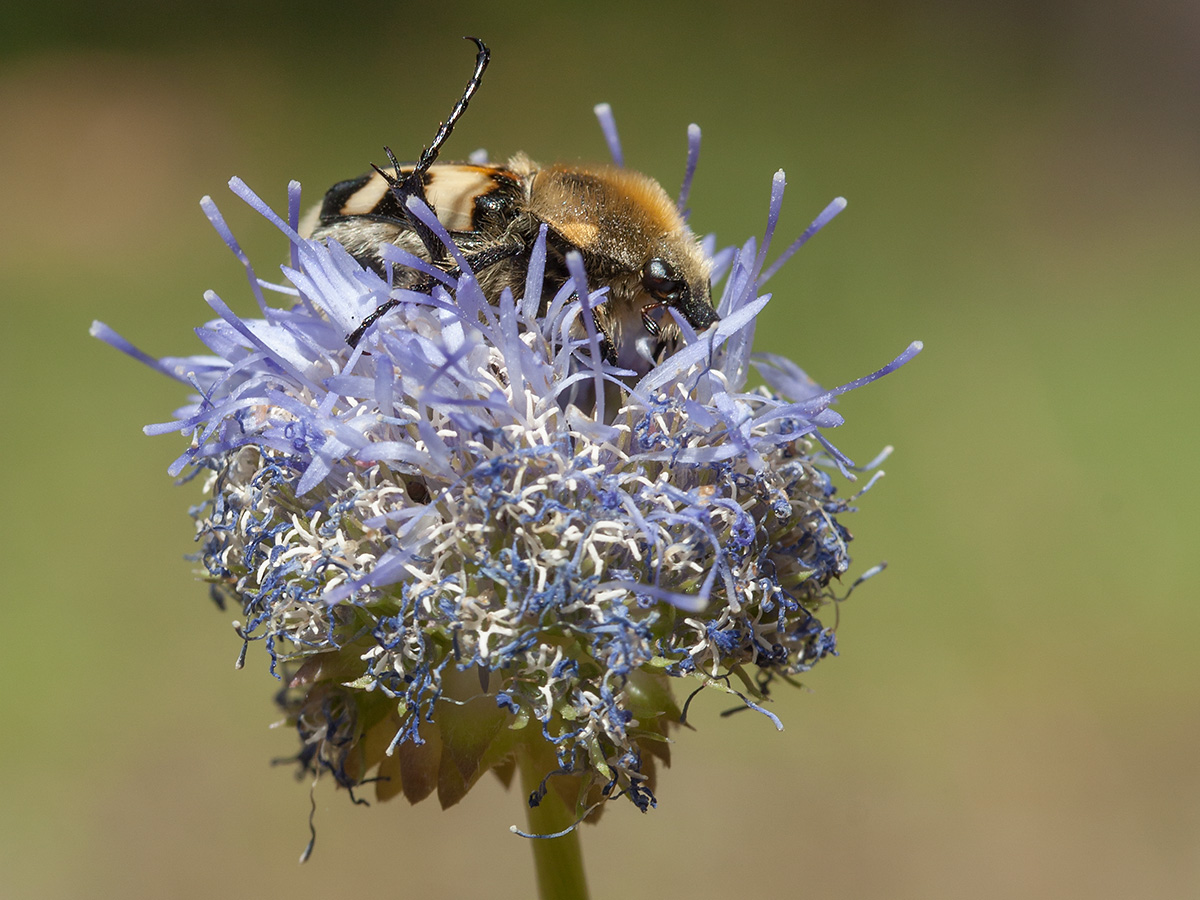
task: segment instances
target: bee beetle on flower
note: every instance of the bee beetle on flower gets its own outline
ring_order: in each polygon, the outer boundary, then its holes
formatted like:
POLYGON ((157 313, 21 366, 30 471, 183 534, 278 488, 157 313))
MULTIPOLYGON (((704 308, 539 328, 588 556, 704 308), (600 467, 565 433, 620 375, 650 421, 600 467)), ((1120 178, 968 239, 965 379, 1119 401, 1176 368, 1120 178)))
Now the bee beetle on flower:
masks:
MULTIPOLYGON (((244 266, 261 315, 243 319, 210 291, 205 298, 218 317, 197 331, 210 353, 155 360, 98 322, 92 333, 194 391, 172 421, 146 430, 183 433, 189 444, 169 472, 205 475, 206 501, 194 510, 201 566, 218 603, 239 609, 238 638, 266 647, 287 722, 297 731, 301 769, 353 790, 369 784, 377 797, 457 803, 490 770, 508 782, 519 767, 531 810, 559 810, 530 824, 539 837, 570 831, 609 800, 625 796, 644 812, 655 805, 655 765, 670 761, 671 730, 683 717, 672 686, 717 689, 780 723, 763 705, 772 682, 802 673, 836 649, 825 608, 845 597, 834 589, 851 564, 844 518, 855 506, 834 484, 878 464, 857 467, 825 437, 842 419, 831 406, 839 396, 899 368, 921 349, 918 341, 875 373, 825 390, 786 357, 751 353, 756 319, 769 302, 763 284, 845 205, 839 197, 768 266, 784 188, 782 171, 773 179, 765 238, 717 252, 713 238, 696 241, 682 214, 699 150, 699 128, 689 128, 688 168, 677 203, 653 179, 619 168, 539 167, 518 155, 503 166, 438 163, 438 153, 480 82, 489 54, 478 40, 479 54, 469 86, 416 165, 398 163, 333 187, 302 225, 299 184, 290 185, 286 217, 277 214, 238 178, 231 189, 278 228, 291 248, 282 284, 259 278, 212 200, 203 198, 204 212, 244 266)), ((598 108, 618 163, 615 127, 598 108)))
MULTIPOLYGON (((543 226, 546 230, 546 255, 543 265, 539 311, 544 313, 557 291, 571 278, 565 256, 579 252, 590 285, 608 287, 608 297, 591 311, 604 361, 640 375, 678 347, 680 328, 666 310, 674 309, 699 333, 718 320, 711 301, 710 264, 679 209, 654 178, 623 168, 556 165, 542 167, 520 152, 502 166, 437 162, 440 151, 482 80, 491 55, 482 40, 470 38, 479 46, 475 70, 459 101, 414 165, 401 165, 386 147, 391 166, 334 185, 301 227, 304 234, 337 240, 356 260, 382 274, 395 261, 392 285, 427 291, 440 280, 472 270, 489 300, 495 303, 503 290, 522 291, 528 278, 530 251, 543 226), (425 206, 450 236, 448 243, 418 211, 425 206)), ((346 339, 355 346, 368 328, 400 301, 390 299, 367 316, 346 339)))

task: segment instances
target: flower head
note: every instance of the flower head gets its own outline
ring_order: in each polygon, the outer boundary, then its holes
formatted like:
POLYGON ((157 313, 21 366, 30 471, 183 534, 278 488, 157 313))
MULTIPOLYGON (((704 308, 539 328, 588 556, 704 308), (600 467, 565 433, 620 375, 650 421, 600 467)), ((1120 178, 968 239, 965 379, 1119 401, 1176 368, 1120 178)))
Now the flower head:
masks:
POLYGON ((771 678, 801 673, 835 649, 834 633, 819 617, 850 562, 842 517, 852 501, 837 495, 830 474, 852 465, 820 432, 843 421, 830 406, 838 395, 896 369, 920 349, 919 343, 874 374, 834 390, 823 389, 786 358, 751 355, 755 319, 770 299, 761 286, 790 255, 844 206, 837 199, 769 269, 764 266, 784 189, 776 174, 765 241, 715 253, 706 240, 720 290, 719 323, 699 335, 678 315, 686 345, 639 378, 604 361, 589 314, 607 299, 570 255, 571 280, 548 301, 540 295, 547 250, 545 228, 529 248, 527 282, 489 304, 468 265, 458 277, 439 271, 429 292, 395 289, 332 242, 314 242, 298 234, 299 185, 291 185, 286 222, 235 178, 232 191, 274 223, 291 244, 286 286, 260 281, 211 200, 202 203, 217 230, 245 265, 262 317, 241 319, 211 292, 205 297, 219 318, 196 331, 212 355, 151 360, 100 323, 94 333, 196 391, 172 421, 148 432, 182 431, 192 439, 171 474, 207 472, 206 501, 194 511, 201 560, 217 601, 241 607, 241 638, 264 643, 282 687, 278 700, 300 736, 300 764, 351 788, 371 779, 381 799, 401 792, 414 802, 436 791, 443 805, 456 803, 486 770, 510 777, 515 752, 536 745, 548 760, 542 789, 556 789, 583 817, 601 800, 624 794, 643 810, 654 804, 654 761, 669 761, 667 730, 682 717, 670 687, 673 678, 729 691, 756 709, 771 678), (388 299, 398 302, 351 347, 345 338, 388 299), (265 291, 284 297, 283 306, 268 306, 265 291), (748 387, 754 369, 765 385, 748 387))

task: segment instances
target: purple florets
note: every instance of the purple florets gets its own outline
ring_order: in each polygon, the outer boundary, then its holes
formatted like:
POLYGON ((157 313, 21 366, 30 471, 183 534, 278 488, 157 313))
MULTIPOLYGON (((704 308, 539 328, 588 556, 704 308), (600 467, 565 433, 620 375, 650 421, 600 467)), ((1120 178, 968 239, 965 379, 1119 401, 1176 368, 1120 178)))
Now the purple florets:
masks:
POLYGON ((217 596, 242 608, 244 641, 263 641, 284 687, 279 699, 302 740, 301 763, 353 787, 377 773, 376 793, 418 799, 436 789, 444 805, 455 802, 490 767, 504 776, 517 743, 550 741, 560 767, 554 778, 584 812, 594 800, 623 793, 644 809, 652 805, 653 759, 665 760, 666 726, 680 717, 667 685, 673 676, 730 691, 755 708, 766 679, 803 672, 834 649, 833 633, 817 617, 847 567, 849 534, 837 518, 851 507, 834 490, 828 471, 852 467, 819 431, 843 421, 829 406, 839 394, 892 371, 920 350, 916 343, 878 372, 838 389, 823 390, 786 358, 750 355, 755 319, 768 301, 761 283, 845 204, 838 199, 768 270, 763 266, 784 191, 781 172, 774 181, 766 241, 714 254, 714 281, 724 279, 717 324, 699 336, 679 317, 687 345, 632 385, 597 353, 588 310, 605 302, 605 290, 589 291, 577 262, 567 259, 574 277, 539 316, 546 229, 530 249, 527 289, 490 305, 467 266, 459 279, 427 266, 439 283, 428 293, 394 289, 335 244, 309 241, 298 234, 299 187, 290 187, 288 221, 281 220, 237 178, 232 191, 274 223, 290 242, 289 286, 261 283, 210 199, 202 205, 216 228, 244 264, 262 317, 243 320, 211 292, 205 297, 220 318, 196 331, 213 355, 152 360, 99 323, 93 333, 196 390, 174 420, 147 432, 182 431, 192 441, 170 472, 208 470, 207 502, 195 512, 201 561, 217 596), (389 298, 400 302, 351 349, 345 336, 389 298), (283 308, 266 305, 264 289, 286 298, 283 308), (753 366, 766 386, 746 387, 753 366))

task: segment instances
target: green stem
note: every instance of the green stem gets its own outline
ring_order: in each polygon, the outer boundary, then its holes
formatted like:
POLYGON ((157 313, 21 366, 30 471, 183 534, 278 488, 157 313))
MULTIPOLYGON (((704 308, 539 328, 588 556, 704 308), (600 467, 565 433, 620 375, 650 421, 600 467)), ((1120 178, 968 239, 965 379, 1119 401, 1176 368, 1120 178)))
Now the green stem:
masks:
MULTIPOLYGON (((588 896, 578 830, 559 837, 528 839, 532 847, 540 900, 587 900, 588 896)), ((535 745, 522 744, 518 753, 523 800, 528 812, 528 833, 533 834, 553 834, 569 828, 577 817, 552 787, 537 807, 528 807, 528 797, 538 789, 542 779, 557 766, 552 749, 540 736, 535 745)))

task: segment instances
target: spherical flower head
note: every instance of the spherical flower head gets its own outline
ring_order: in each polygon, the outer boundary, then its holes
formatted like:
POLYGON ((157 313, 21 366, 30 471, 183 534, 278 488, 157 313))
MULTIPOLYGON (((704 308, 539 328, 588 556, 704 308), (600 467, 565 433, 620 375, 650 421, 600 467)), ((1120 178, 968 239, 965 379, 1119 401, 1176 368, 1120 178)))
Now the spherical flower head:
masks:
MULTIPOLYGON (((182 431, 192 439, 171 474, 207 473, 204 503, 194 511, 200 559, 217 601, 240 606, 242 640, 263 643, 282 686, 277 699, 300 737, 299 763, 351 789, 370 781, 379 799, 402 793, 413 803, 435 792, 444 807, 455 803, 490 769, 507 782, 520 752, 545 760, 541 792, 555 789, 582 818, 597 813, 601 801, 623 795, 644 810, 654 805, 655 763, 669 761, 669 729, 682 718, 671 684, 718 688, 757 710, 772 679, 799 674, 836 649, 833 631, 820 619, 850 561, 842 517, 852 506, 835 491, 831 471, 851 477, 852 464, 820 432, 843 421, 831 406, 838 395, 891 371, 920 350, 919 343, 873 375, 833 390, 822 389, 786 358, 751 355, 755 319, 769 301, 761 286, 792 253, 844 206, 836 200, 770 268, 764 267, 785 184, 776 174, 765 240, 716 253, 706 240, 720 291, 718 323, 699 335, 678 315, 686 346, 641 377, 604 362, 591 312, 606 301, 606 288, 587 284, 581 259, 567 255, 570 278, 554 297, 542 298, 546 228, 528 248, 528 278, 490 304, 458 249, 428 207, 413 207, 462 267, 458 278, 389 246, 389 262, 426 270, 436 285, 426 292, 396 289, 333 242, 314 242, 299 234, 299 186, 292 183, 286 222, 236 178, 233 191, 275 224, 291 244, 285 285, 260 281, 211 200, 202 201, 207 215, 244 265, 262 317, 244 320, 209 292, 218 319, 196 331, 212 355, 153 360, 98 323, 93 333, 195 389, 173 420, 148 432, 182 431), (346 338, 388 300, 396 302, 351 347, 346 338), (264 290, 284 297, 283 305, 267 305, 264 290)), ((700 132, 693 127, 688 179, 689 184, 700 132)))

